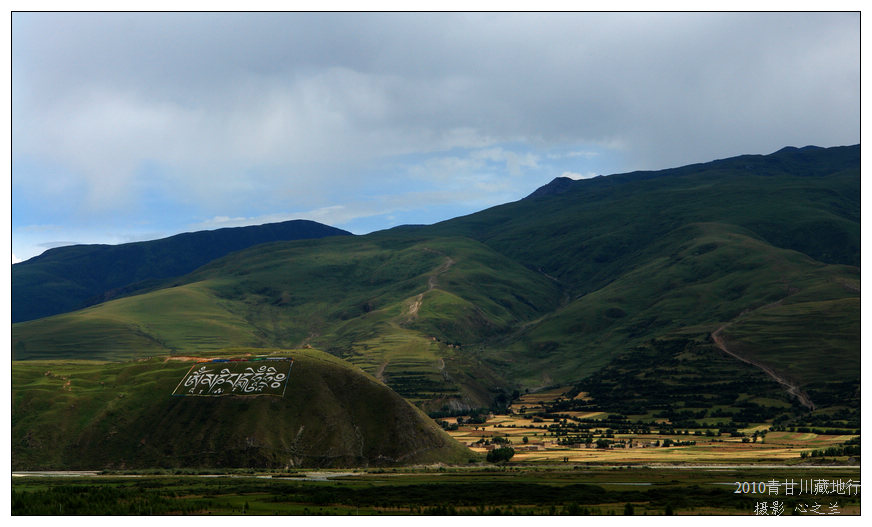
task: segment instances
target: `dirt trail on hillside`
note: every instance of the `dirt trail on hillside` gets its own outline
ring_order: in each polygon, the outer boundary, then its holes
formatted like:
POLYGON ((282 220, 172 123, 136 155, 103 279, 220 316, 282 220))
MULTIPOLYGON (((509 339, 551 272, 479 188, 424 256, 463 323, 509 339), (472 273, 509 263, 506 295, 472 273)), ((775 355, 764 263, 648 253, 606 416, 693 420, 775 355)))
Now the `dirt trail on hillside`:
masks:
MULTIPOLYGON (((438 286, 438 277, 448 271, 452 265, 453 265, 457 262, 450 257, 446 255, 445 260, 441 265, 434 270, 433 274, 429 277, 428 282, 428 292, 438 286)), ((426 249, 426 250, 443 254, 433 250, 426 249)))
POLYGON ((375 376, 379 381, 384 382, 384 372, 389 362, 385 360, 380 366, 375 375, 375 376))
POLYGON ((416 318, 419 310, 422 303, 423 297, 423 293, 417 295, 414 301, 409 305, 409 309, 406 315, 411 319, 416 318))
MULTIPOLYGON (((445 256, 444 262, 437 267, 428 278, 428 282, 427 293, 438 286, 438 277, 448 271, 456 262, 454 259, 439 251, 425 248, 425 251, 445 256)), ((419 293, 409 305, 406 314, 409 320, 415 319, 422 304, 424 293, 419 293)))
MULTIPOLYGON (((796 397, 802 405, 812 410, 816 407, 807 394, 796 384, 783 377, 771 368, 759 362, 746 357, 741 356, 733 351, 729 350, 724 339, 721 334, 726 328, 750 311, 743 311, 736 319, 723 325, 711 334, 714 344, 720 349, 729 355, 741 361, 756 367, 764 372, 776 381, 787 388, 788 393, 796 397)), ((759 308, 753 311, 763 310, 782 304, 783 299, 759 308)))

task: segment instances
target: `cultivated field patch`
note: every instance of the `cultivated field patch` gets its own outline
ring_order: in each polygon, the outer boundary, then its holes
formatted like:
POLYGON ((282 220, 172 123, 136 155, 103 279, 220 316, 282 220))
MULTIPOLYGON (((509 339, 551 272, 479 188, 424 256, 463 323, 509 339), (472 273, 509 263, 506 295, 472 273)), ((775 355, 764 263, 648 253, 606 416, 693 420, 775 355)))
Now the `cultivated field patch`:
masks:
MULTIPOLYGON (((703 419, 691 420, 677 413, 673 416, 680 426, 658 410, 632 415, 608 412, 570 409, 574 400, 567 397, 568 388, 522 395, 511 404, 506 414, 492 413, 482 416, 458 416, 442 425, 451 435, 476 453, 486 454, 500 447, 510 447, 515 451, 511 463, 526 465, 557 463, 649 464, 654 463, 801 463, 803 459, 828 449, 834 449, 829 455, 838 459, 838 463, 853 463, 848 459, 856 454, 840 450, 858 440, 859 434, 833 433, 829 434, 789 431, 769 421, 734 423, 730 414, 712 417, 709 424, 703 419)), ((704 408, 688 407, 685 411, 707 413, 704 408)))

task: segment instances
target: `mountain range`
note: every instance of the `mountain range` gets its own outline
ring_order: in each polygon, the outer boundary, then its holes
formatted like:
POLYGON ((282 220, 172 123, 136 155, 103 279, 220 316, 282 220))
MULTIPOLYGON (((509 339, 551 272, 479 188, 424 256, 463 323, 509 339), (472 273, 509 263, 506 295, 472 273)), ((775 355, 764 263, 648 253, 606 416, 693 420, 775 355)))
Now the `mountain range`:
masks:
MULTIPOLYGON (((747 155, 677 168, 573 180, 558 178, 523 199, 432 225, 399 227, 358 237, 320 225, 308 239, 230 244, 217 230, 198 246, 176 238, 172 249, 174 264, 146 274, 148 247, 167 247, 168 239, 122 248, 60 248, 13 267, 13 309, 21 321, 11 327, 14 361, 77 359, 109 361, 216 353, 230 346, 257 349, 317 348, 356 366, 427 412, 449 412, 505 404, 516 391, 587 382, 632 394, 636 384, 662 377, 665 363, 687 371, 692 386, 694 363, 718 362, 717 377, 729 385, 755 372, 800 409, 859 408, 860 317, 860 146, 787 148, 769 155, 747 155), (114 276, 95 284, 92 276, 114 276)), ((245 232, 260 233, 278 229, 268 224, 245 232)))
POLYGON ((346 231, 307 220, 292 220, 280 223, 185 233, 158 240, 112 245, 74 245, 50 249, 35 257, 12 266, 12 323, 31 320, 86 307, 145 288, 161 279, 185 274, 210 261, 232 252, 267 242, 314 238, 351 234, 346 231))

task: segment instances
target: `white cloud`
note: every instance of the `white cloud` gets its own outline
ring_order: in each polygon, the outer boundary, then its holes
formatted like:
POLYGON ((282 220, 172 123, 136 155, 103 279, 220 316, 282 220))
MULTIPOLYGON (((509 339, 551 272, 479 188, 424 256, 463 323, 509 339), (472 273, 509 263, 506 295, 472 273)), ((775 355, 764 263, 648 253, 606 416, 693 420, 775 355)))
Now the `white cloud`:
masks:
POLYGON ((209 230, 228 227, 237 227, 275 223, 299 219, 305 219, 333 225, 347 222, 357 217, 353 214, 349 215, 345 210, 346 206, 333 206, 303 211, 274 213, 249 217, 234 217, 220 216, 189 225, 188 229, 193 231, 202 230, 209 230))
POLYGON ((33 233, 56 232, 63 230, 63 226, 54 224, 40 224, 38 225, 28 225, 19 227, 18 229, 23 232, 33 233))
POLYGON ((546 156, 550 159, 556 159, 575 158, 582 157, 587 159, 591 159, 601 155, 600 152, 592 151, 569 151, 571 152, 555 153, 551 153, 546 156))
POLYGON ((196 222, 221 226, 296 210, 320 218, 353 218, 400 206, 415 185, 429 192, 443 191, 467 202, 524 194, 563 171, 582 178, 605 164, 616 171, 664 168, 746 153, 770 153, 788 144, 829 146, 859 142, 859 13, 402 13, 348 14, 316 13, 13 13, 12 92, 13 199, 28 219, 13 216, 13 225, 37 223, 73 224, 85 218, 100 226, 175 215, 176 230, 196 222), (381 197, 366 206, 360 195, 381 197))
POLYGON ((569 178, 575 180, 592 178, 597 176, 597 174, 593 172, 588 172, 584 174, 579 173, 575 172, 566 171, 561 174, 560 178, 561 177, 569 178))
POLYGON ((402 165, 409 177, 421 186, 452 192, 465 191, 469 196, 460 196, 463 202, 476 197, 488 196, 488 200, 494 196, 503 196, 507 200, 514 200, 525 195, 538 184, 539 173, 546 168, 538 164, 539 156, 528 152, 518 152, 498 146, 484 149, 472 149, 445 155, 426 156, 422 159, 415 158, 402 165))
POLYGON ((210 219, 194 226, 202 229, 219 228, 227 226, 236 226, 243 224, 249 220, 249 218, 241 217, 236 217, 232 218, 227 216, 216 216, 210 219))
POLYGON ((472 158, 477 159, 482 159, 494 162, 505 163, 505 169, 513 176, 520 176, 523 168, 537 168, 539 157, 531 153, 519 154, 515 152, 505 150, 499 147, 477 151, 472 154, 472 158))
MULTIPOLYGON (((350 201, 346 204, 304 209, 246 217, 217 217, 188 225, 186 230, 208 230, 226 227, 237 227, 304 219, 350 230, 358 234, 365 234, 353 228, 353 224, 369 218, 382 217, 389 222, 396 222, 399 214, 417 210, 426 210, 445 205, 464 208, 466 214, 482 208, 499 204, 516 198, 511 187, 501 182, 471 178, 466 183, 451 190, 421 191, 412 191, 399 194, 377 196, 366 200, 359 199, 350 201), (475 188, 484 192, 485 198, 476 193, 470 193, 469 188, 475 188)), ((447 218, 439 216, 438 220, 447 218)))

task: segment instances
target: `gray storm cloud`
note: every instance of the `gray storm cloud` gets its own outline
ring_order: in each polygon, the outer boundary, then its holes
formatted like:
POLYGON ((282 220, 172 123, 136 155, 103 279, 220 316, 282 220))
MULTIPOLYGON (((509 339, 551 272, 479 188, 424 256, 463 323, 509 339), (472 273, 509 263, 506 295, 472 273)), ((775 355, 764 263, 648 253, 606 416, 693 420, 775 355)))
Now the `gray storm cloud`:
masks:
POLYGON ((197 200, 221 203, 230 215, 243 200, 292 200, 303 192, 319 206, 335 206, 337 187, 360 187, 358 169, 394 156, 421 155, 426 163, 453 149, 470 149, 469 161, 502 156, 508 178, 536 165, 534 151, 555 146, 619 152, 622 170, 662 168, 744 153, 768 153, 788 144, 832 146, 859 142, 859 13, 364 14, 17 13, 13 15, 13 158, 49 163, 64 170, 13 173, 15 188, 86 188, 85 207, 128 206, 144 186, 182 192, 197 200), (524 152, 513 153, 508 145, 523 145, 524 152))

